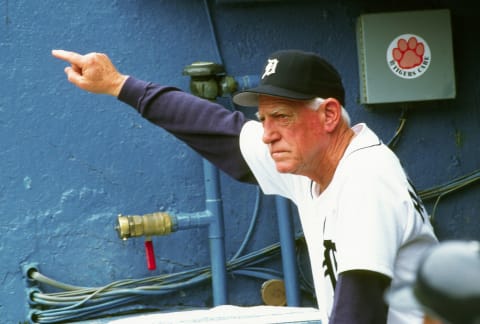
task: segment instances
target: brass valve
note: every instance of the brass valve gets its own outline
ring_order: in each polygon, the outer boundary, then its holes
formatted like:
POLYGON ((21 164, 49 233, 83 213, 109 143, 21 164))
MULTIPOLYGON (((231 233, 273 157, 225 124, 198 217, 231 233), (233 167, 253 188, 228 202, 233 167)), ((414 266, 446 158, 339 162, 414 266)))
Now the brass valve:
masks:
POLYGON ((143 215, 128 215, 124 216, 120 214, 118 217, 118 222, 115 228, 120 238, 125 240, 131 237, 163 235, 169 235, 173 230, 173 223, 172 218, 169 214, 162 212, 156 212, 143 215))

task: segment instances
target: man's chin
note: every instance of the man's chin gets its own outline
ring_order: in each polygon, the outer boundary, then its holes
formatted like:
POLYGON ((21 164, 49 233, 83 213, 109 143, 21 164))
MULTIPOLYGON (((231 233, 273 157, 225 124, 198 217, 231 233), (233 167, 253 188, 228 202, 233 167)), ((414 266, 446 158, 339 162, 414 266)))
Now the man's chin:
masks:
POLYGON ((280 173, 293 173, 294 169, 290 166, 280 164, 276 164, 276 170, 280 173))

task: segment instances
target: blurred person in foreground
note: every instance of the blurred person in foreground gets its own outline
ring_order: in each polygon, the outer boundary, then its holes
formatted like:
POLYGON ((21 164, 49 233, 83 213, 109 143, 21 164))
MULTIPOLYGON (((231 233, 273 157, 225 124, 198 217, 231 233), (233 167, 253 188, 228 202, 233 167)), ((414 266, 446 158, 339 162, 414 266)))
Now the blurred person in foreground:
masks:
POLYGON ((453 240, 443 242, 427 251, 424 258, 420 264, 415 281, 410 284, 390 288, 387 292, 386 299, 389 304, 400 309, 410 309, 415 308, 424 312, 424 324, 480 324, 480 241, 461 241, 453 240))

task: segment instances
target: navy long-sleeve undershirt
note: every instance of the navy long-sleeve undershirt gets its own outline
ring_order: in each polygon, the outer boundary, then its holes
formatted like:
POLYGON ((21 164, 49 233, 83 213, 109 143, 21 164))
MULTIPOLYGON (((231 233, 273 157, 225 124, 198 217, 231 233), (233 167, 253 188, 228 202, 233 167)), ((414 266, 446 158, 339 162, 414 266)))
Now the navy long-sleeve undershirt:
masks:
POLYGON ((254 176, 242 156, 239 145, 239 135, 242 128, 247 119, 242 113, 237 111, 233 112, 218 104, 195 96, 170 86, 163 86, 129 77, 126 81, 119 95, 118 99, 128 104, 134 108, 146 119, 169 132, 184 142, 206 159, 232 177, 242 182, 256 183, 254 176))
MULTIPOLYGON (((241 182, 256 183, 254 176, 242 156, 239 145, 239 138, 240 132, 247 119, 241 112, 232 112, 220 105, 197 97, 171 86, 163 86, 129 77, 125 83, 119 95, 118 99, 133 107, 146 119, 169 132, 184 142, 220 169, 241 182)), ((350 271, 339 274, 335 297, 335 303, 332 313, 331 324, 355 324, 386 323, 387 309, 383 299, 383 293, 390 283, 390 279, 379 273, 367 271, 350 271)))

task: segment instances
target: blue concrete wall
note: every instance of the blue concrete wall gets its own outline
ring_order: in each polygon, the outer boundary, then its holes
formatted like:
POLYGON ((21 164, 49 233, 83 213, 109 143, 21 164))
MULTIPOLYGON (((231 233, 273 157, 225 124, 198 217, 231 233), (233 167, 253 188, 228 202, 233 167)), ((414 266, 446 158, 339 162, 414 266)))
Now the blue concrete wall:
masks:
MULTIPOLYGON (((91 51, 106 52, 122 72, 159 83, 175 85, 188 91, 188 78, 180 74, 185 66, 197 60, 219 61, 203 1, 132 0, 112 1, 56 1, 0 0, 0 227, 3 236, 0 242, 0 317, 5 324, 24 321, 27 308, 21 264, 37 262, 41 272, 63 282, 86 286, 100 286, 123 278, 138 278, 183 270, 209 263, 206 229, 193 229, 154 239, 158 269, 152 273, 146 269, 141 238, 121 242, 113 229, 118 214, 142 214, 156 211, 191 212, 204 210, 202 160, 184 144, 142 119, 129 107, 113 98, 89 94, 76 89, 65 80, 62 63, 50 56, 51 49, 60 48, 86 53, 91 51)), ((386 1, 280 1, 262 2, 210 1, 212 15, 218 38, 218 47, 230 75, 256 74, 270 52, 283 48, 299 48, 316 51, 332 61, 342 73, 347 90, 347 106, 354 122, 365 121, 387 142, 397 127, 400 109, 394 106, 370 110, 358 104, 358 70, 355 37, 355 20, 362 13, 437 8, 451 8, 458 97, 453 100, 411 104, 405 130, 396 149, 418 190, 444 183, 478 169, 480 165, 480 139, 478 135, 480 120, 479 44, 477 38, 479 14, 457 1, 431 1, 420 5, 415 1, 405 1, 399 6, 386 1)), ((480 237, 480 188, 474 184, 442 199, 436 210, 436 229, 441 239, 480 237)), ((242 241, 252 215, 255 193, 253 186, 239 184, 222 174, 222 191, 226 220, 227 256, 231 258, 242 241)), ((260 217, 246 251, 253 251, 279 240, 272 197, 263 197, 260 217)), ((260 280, 229 278, 230 303, 242 305, 260 304, 260 280)), ((152 300, 153 305, 211 306, 209 285, 152 300)))

